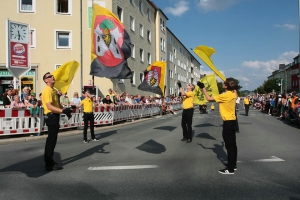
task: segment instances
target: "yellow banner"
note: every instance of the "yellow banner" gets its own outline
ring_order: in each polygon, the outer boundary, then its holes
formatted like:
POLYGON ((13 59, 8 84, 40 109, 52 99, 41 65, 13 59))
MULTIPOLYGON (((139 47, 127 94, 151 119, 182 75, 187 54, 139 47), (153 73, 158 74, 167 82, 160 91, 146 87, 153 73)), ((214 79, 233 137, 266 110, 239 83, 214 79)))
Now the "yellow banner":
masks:
MULTIPOLYGON (((218 88, 215 75, 213 73, 212 75, 208 75, 202 78, 200 81, 201 82, 204 84, 207 92, 210 96, 215 96, 219 94, 218 88)), ((194 92, 194 103, 199 105, 203 105, 207 103, 208 101, 205 97, 204 93, 203 93, 202 89, 199 88, 199 86, 196 86, 194 92)))
POLYGON ((203 45, 202 46, 198 46, 192 51, 194 51, 196 55, 198 55, 201 60, 213 71, 224 81, 226 80, 225 76, 214 66, 213 62, 210 57, 212 57, 210 56, 216 52, 214 48, 203 45))
POLYGON ((75 75, 80 64, 76 61, 71 61, 66 63, 65 63, 53 72, 52 73, 56 81, 54 87, 63 93, 66 93, 75 75))

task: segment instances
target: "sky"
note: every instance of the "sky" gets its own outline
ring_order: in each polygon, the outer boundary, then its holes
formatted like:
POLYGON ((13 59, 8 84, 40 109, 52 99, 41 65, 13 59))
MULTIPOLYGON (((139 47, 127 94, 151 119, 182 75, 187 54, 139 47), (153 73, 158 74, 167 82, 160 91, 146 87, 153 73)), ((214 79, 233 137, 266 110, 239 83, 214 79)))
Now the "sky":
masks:
MULTIPOLYGON (((224 74, 226 78, 231 77, 238 79, 243 90, 248 90, 252 91, 262 85, 272 73, 275 70, 279 68, 279 64, 287 64, 292 63, 294 58, 298 55, 299 49, 299 27, 298 0, 152 0, 164 13, 168 17, 167 26, 182 43, 197 59, 198 57, 189 49, 201 45, 205 45, 214 48, 217 52, 211 56, 211 58, 216 68, 224 74)), ((200 74, 212 74, 213 72, 207 67, 203 61, 199 58, 201 65, 200 74)))

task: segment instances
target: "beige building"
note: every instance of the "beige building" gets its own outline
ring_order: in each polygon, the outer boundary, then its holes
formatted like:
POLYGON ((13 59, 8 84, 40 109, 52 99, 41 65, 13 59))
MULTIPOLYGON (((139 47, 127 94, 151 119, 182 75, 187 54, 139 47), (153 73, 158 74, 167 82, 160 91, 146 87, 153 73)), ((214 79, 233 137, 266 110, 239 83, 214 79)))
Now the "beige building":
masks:
MULTIPOLYGON (((40 93, 45 85, 41 77, 47 72, 51 72, 64 63, 73 60, 78 61, 81 65, 76 75, 68 92, 69 99, 72 97, 74 92, 80 92, 83 86, 89 86, 93 85, 92 78, 89 74, 90 72, 91 54, 91 38, 92 0, 48 0, 44 1, 36 0, 15 0, 3 2, 0 11, 0 26, 6 27, 6 19, 17 22, 25 23, 30 25, 30 50, 31 70, 21 77, 19 83, 21 88, 28 85, 35 93, 40 93)), ((128 60, 128 65, 134 73, 133 79, 122 80, 94 77, 94 84, 97 88, 97 94, 102 96, 106 94, 109 88, 112 88, 118 92, 125 91, 131 94, 144 94, 148 93, 137 89, 138 85, 143 81, 143 71, 153 62, 157 60, 167 61, 168 65, 168 71, 166 79, 166 95, 172 94, 177 92, 176 80, 180 80, 184 83, 193 82, 197 81, 200 73, 200 64, 176 37, 167 27, 167 17, 152 1, 146 0, 94 0, 93 2, 105 7, 110 10, 118 16, 125 26, 131 38, 132 46, 132 56, 128 60), (172 37, 173 45, 168 45, 167 40, 172 37), (169 52, 173 52, 172 60, 169 52), (172 51, 167 49, 172 47, 172 51)), ((4 27, 0 33, 0 42, 4 45, 0 50, 0 93, 4 92, 6 88, 12 84, 13 77, 7 69, 6 64, 7 55, 6 48, 7 43, 6 38, 7 31, 4 27)), ((0 97, 0 105, 2 100, 0 97)))

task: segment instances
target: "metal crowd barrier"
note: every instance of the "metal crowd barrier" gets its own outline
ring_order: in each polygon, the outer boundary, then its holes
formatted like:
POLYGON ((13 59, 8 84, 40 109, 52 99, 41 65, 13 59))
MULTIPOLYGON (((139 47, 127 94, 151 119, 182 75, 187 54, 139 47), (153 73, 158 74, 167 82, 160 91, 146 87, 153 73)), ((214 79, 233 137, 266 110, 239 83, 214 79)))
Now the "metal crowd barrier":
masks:
MULTIPOLYGON (((41 107, 39 114, 35 114, 31 115, 29 109, 20 109, 0 108, 0 137, 2 136, 24 134, 39 134, 48 130, 44 120, 43 107, 41 107)), ((94 125, 106 125, 111 124, 122 121, 132 120, 159 115, 160 115, 161 107, 155 104, 151 104, 143 105, 138 104, 136 105, 124 105, 111 107, 109 106, 96 107, 94 110, 94 125)), ((83 118, 83 114, 82 110, 78 109, 73 109, 72 116, 69 120, 64 114, 61 114, 60 119, 60 129, 68 129, 82 127, 84 126, 83 118)), ((173 110, 177 110, 181 109, 181 103, 167 103, 173 110)))

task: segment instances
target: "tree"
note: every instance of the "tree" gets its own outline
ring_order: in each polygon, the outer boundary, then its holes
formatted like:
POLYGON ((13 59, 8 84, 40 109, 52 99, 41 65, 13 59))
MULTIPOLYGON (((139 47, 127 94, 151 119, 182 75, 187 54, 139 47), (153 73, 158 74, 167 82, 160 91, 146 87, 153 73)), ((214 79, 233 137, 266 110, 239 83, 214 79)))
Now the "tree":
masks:
POLYGON ((269 79, 271 80, 264 81, 263 86, 263 88, 266 93, 270 93, 273 92, 274 89, 276 91, 281 88, 280 87, 277 83, 278 81, 275 79, 269 79))
POLYGON ((226 91, 224 89, 223 86, 223 82, 217 82, 218 89, 220 94, 226 91))

